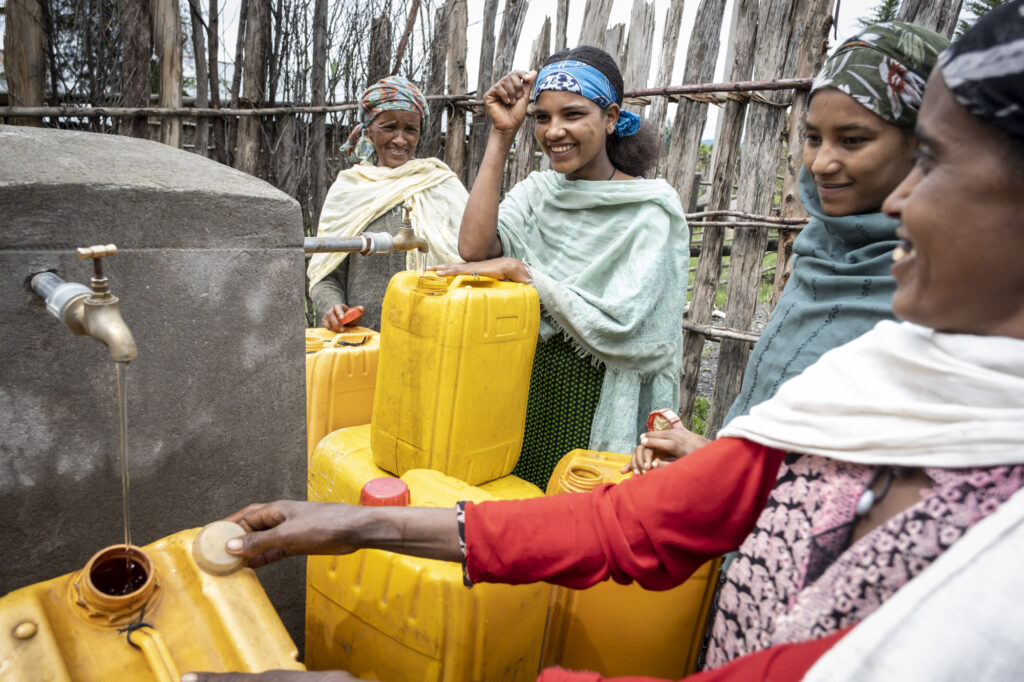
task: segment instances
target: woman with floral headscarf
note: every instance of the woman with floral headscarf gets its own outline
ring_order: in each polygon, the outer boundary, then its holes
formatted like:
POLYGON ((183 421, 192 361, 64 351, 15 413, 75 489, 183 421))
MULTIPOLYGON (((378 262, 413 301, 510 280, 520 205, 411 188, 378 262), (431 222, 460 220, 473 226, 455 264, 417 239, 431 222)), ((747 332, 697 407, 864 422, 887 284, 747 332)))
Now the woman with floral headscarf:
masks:
MULTIPOLYGON (((767 325, 749 358, 740 391, 725 420, 725 424, 773 396, 781 385, 815 362, 824 353, 863 334, 883 319, 893 319, 891 300, 896 284, 889 271, 891 253, 897 244, 895 221, 880 212, 883 199, 910 172, 916 143, 914 128, 929 74, 949 40, 932 31, 899 21, 872 25, 839 46, 827 60, 811 87, 799 184, 801 200, 812 219, 793 243, 793 272, 767 325)), ((641 474, 707 444, 707 439, 682 429, 644 433, 628 467, 641 474)))
MULTIPOLYGON (((457 176, 437 158, 413 159, 421 131, 428 125, 428 105, 418 86, 402 76, 389 76, 369 87, 360 98, 360 119, 342 149, 350 162, 358 164, 340 173, 330 189, 321 212, 318 236, 351 237, 366 231, 395 234, 402 224, 402 204, 411 204, 413 228, 428 242, 427 263, 443 263, 458 259, 457 245, 459 225, 468 195, 457 176)), ((308 275, 315 313, 323 326, 334 331, 343 331, 342 316, 355 305, 365 309, 359 324, 379 330, 380 304, 391 276, 400 270, 420 268, 422 256, 418 251, 394 252, 390 255, 351 259, 347 253, 316 253, 309 262, 308 275)))

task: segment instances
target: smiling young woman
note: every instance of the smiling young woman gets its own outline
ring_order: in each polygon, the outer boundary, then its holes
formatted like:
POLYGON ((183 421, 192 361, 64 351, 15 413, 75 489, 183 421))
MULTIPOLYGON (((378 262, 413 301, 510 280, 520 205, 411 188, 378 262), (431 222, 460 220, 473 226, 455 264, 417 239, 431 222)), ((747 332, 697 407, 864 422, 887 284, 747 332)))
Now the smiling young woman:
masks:
POLYGON ((459 249, 468 263, 436 269, 446 275, 470 272, 532 284, 538 291, 543 317, 531 376, 523 446, 514 474, 544 488, 557 462, 573 448, 628 452, 652 408, 677 403, 682 337, 681 327, 688 265, 687 229, 677 192, 663 180, 640 177, 657 161, 657 138, 634 114, 621 109, 623 84, 616 62, 602 50, 586 46, 552 55, 539 73, 514 71, 501 78, 483 97, 492 126, 481 167, 473 186, 461 228, 459 249), (551 161, 552 170, 532 173, 500 200, 503 166, 533 100, 537 142, 551 161))
MULTIPOLYGON (((815 362, 824 353, 863 334, 881 320, 894 319, 891 302, 896 286, 890 270, 892 253, 897 245, 896 221, 881 212, 882 201, 911 170, 916 142, 913 131, 928 76, 948 40, 936 33, 907 23, 890 22, 869 27, 839 46, 828 59, 813 83, 808 110, 799 185, 802 204, 812 218, 793 243, 793 272, 766 327, 750 355, 739 394, 726 417, 725 424, 772 397, 784 383, 815 362)), ((683 429, 644 434, 628 467, 639 473, 672 461, 708 441, 683 429)))

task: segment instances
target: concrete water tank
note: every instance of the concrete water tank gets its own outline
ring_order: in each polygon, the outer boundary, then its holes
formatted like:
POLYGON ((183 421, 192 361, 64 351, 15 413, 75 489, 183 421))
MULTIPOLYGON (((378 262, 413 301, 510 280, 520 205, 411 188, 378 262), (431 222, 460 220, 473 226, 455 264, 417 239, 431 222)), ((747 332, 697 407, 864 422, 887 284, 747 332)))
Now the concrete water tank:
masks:
MULTIPOLYGON (((185 528, 203 525, 248 503, 285 497, 306 498, 304 365, 303 230, 299 204, 265 182, 202 157, 153 142, 110 135, 0 126, 0 407, 0 545, 4 554, 0 594, 80 568, 101 547, 124 542, 115 371, 108 349, 90 338, 74 335, 49 314, 27 283, 31 274, 51 269, 67 280, 88 284, 93 267, 75 257, 75 247, 115 243, 119 253, 104 259, 104 270, 140 351, 128 371, 128 419, 132 540, 140 546, 185 528)), ((294 559, 261 570, 258 576, 302 651, 304 562, 294 559)))

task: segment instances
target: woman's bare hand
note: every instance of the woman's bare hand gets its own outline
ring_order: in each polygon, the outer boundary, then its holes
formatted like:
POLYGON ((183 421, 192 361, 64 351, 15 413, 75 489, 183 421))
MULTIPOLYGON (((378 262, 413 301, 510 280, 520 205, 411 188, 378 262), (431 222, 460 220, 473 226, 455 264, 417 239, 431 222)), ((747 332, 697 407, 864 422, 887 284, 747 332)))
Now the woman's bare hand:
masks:
POLYGON ((247 531, 247 535, 227 541, 227 550, 233 554, 247 557, 249 566, 255 568, 295 555, 326 554, 346 554, 361 548, 349 539, 353 517, 361 511, 360 507, 339 503, 324 503, 281 500, 272 503, 254 504, 232 514, 225 519, 239 524, 247 531))
POLYGON ((470 275, 475 274, 499 280, 507 280, 527 284, 532 283, 529 273, 524 263, 517 259, 504 257, 481 261, 461 263, 445 264, 426 268, 442 276, 470 275))
POLYGON ((684 428, 675 428, 659 431, 650 431, 641 435, 640 443, 634 450, 630 462, 622 467, 621 473, 643 474, 652 469, 662 467, 708 444, 709 440, 684 428))
POLYGON ((364 306, 350 306, 343 304, 335 304, 323 317, 321 323, 324 328, 338 333, 346 331, 346 326, 355 326, 358 322, 358 320, 365 308, 364 306), (347 313, 350 318, 354 317, 354 320, 346 324, 346 317, 347 313), (350 314, 350 311, 358 311, 359 315, 357 316, 350 314))

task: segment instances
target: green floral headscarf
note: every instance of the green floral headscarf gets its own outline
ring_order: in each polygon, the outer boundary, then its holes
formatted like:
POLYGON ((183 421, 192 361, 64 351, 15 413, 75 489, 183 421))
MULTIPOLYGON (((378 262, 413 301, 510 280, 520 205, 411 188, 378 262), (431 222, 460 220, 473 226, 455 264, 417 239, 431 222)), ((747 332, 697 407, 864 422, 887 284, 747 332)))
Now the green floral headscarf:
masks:
POLYGON ((848 95, 887 122, 902 127, 912 128, 915 124, 928 76, 936 64, 940 53, 950 44, 942 35, 916 25, 900 22, 885 22, 870 26, 857 35, 845 41, 826 61, 822 70, 815 79, 811 90, 812 94, 823 88, 834 88, 848 95))

